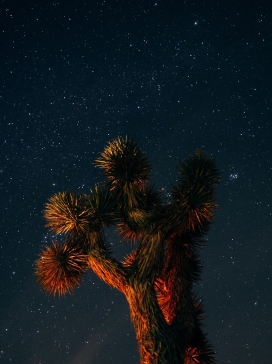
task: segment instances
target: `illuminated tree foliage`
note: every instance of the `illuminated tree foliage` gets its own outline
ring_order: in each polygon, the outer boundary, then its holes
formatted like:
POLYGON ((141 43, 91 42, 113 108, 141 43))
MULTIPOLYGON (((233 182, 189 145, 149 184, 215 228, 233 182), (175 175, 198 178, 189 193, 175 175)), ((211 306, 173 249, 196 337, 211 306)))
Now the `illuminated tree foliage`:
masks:
POLYGON ((44 216, 50 229, 64 239, 62 243, 54 241, 52 247, 45 247, 36 263, 36 273, 38 281, 47 293, 61 295, 72 292, 80 284, 86 270, 91 268, 103 281, 121 291, 127 299, 130 309, 132 322, 136 332, 142 364, 199 364, 210 364, 215 362, 213 348, 202 331, 201 324, 203 310, 201 302, 193 292, 193 286, 200 279, 201 269, 198 251, 203 245, 204 238, 211 222, 216 205, 214 187, 219 181, 219 173, 213 160, 199 150, 190 156, 179 166, 177 183, 172 188, 170 200, 165 205, 157 188, 148 184, 151 174, 151 166, 145 155, 135 142, 126 137, 109 142, 95 163, 102 171, 106 178, 105 183, 95 186, 88 195, 65 192, 55 194, 46 203, 44 216), (116 231, 124 241, 129 241, 135 244, 131 253, 121 263, 115 259, 105 238, 104 226, 116 226, 116 231))

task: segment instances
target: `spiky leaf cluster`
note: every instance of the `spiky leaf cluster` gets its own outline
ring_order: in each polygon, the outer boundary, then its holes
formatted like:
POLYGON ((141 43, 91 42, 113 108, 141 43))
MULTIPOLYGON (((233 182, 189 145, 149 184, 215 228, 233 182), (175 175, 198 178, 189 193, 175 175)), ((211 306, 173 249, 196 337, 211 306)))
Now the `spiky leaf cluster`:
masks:
POLYGON ((133 208, 128 209, 125 215, 123 214, 121 221, 117 225, 117 231, 122 238, 126 241, 129 241, 135 243, 139 241, 155 221, 158 222, 159 212, 160 214, 162 200, 160 192, 155 187, 151 185, 146 185, 141 193, 141 198, 138 202, 138 206, 133 208))
POLYGON ((82 250, 80 246, 69 241, 65 241, 64 244, 54 241, 51 247, 46 246, 40 255, 40 257, 36 262, 36 271, 37 279, 46 293, 63 295, 67 292, 72 293, 76 287, 80 285, 81 279, 87 267, 87 255, 82 250))
POLYGON ((184 353, 184 364, 214 364, 215 362, 214 349, 209 342, 206 337, 201 331, 202 330, 198 330, 198 331, 195 335, 194 340, 194 344, 187 347, 184 353))
POLYGON ((182 163, 178 169, 179 174, 184 178, 182 179, 184 188, 187 184, 187 187, 194 185, 196 189, 202 187, 208 188, 215 184, 218 184, 220 181, 220 176, 218 168, 216 166, 214 159, 208 158, 204 152, 200 150, 198 150, 191 155, 182 163))
POLYGON ((88 222, 91 230, 100 230, 104 226, 109 226, 116 223, 118 217, 117 206, 116 202, 109 190, 106 186, 100 186, 96 185, 93 191, 91 188, 89 195, 86 198, 88 209, 88 222))
POLYGON ((168 215, 166 225, 170 231, 179 231, 184 232, 191 231, 195 232, 201 230, 207 222, 210 222, 213 216, 213 212, 216 206, 215 201, 214 188, 214 184, 219 183, 219 173, 213 160, 208 158, 203 152, 198 150, 182 163, 179 170, 181 177, 177 184, 173 187, 171 204, 168 207, 168 215))
POLYGON ((150 163, 138 146, 136 142, 132 141, 127 137, 123 138, 118 138, 108 143, 107 145, 101 154, 101 157, 96 160, 96 164, 101 168, 110 181, 113 189, 119 185, 138 184, 147 182, 150 176, 150 163))
POLYGON ((68 192, 61 192, 52 196, 46 204, 45 209, 44 216, 47 221, 46 227, 47 225, 53 231, 57 234, 72 232, 79 234, 85 233, 88 231, 89 219, 91 214, 90 210, 86 204, 86 198, 81 195, 76 195, 72 193, 68 192))
POLYGON ((124 197, 123 205, 126 207, 133 207, 137 206, 141 197, 141 193, 140 193, 150 177, 150 163, 144 154, 138 146, 136 142, 132 141, 127 137, 123 138, 118 138, 108 143, 98 159, 95 161, 96 165, 102 169, 104 174, 108 179, 111 191, 113 191, 119 196, 119 204, 121 200, 120 196, 124 197))

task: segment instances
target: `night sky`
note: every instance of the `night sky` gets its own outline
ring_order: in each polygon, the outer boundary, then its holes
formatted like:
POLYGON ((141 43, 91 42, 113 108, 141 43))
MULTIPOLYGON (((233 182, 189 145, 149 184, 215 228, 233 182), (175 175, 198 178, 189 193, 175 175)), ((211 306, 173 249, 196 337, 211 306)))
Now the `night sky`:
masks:
MULTIPOLYGON (((200 254, 204 265, 202 280, 195 289, 203 298, 207 316, 204 330, 216 348, 218 363, 272 364, 271 348, 272 336, 272 251, 271 246, 272 218, 272 73, 272 11, 268 0, 228 0, 208 1, 172 0, 37 1, 1 0, 0 86, 1 162, 0 166, 1 198, 1 240, 0 363, 53 364, 70 364, 139 363, 137 343, 124 296, 101 281, 90 271, 73 295, 60 298, 48 296, 41 290, 34 275, 34 263, 43 246, 55 238, 44 226, 43 211, 45 202, 54 193, 67 190, 85 193, 103 178, 93 163, 108 141, 127 134, 138 141, 152 163, 153 180, 167 197, 172 183, 176 181, 178 163, 199 148, 215 159, 222 176, 217 192, 218 207, 207 241, 206 249, 200 254)), ((131 248, 118 240, 109 229, 107 235, 119 259, 131 248)))

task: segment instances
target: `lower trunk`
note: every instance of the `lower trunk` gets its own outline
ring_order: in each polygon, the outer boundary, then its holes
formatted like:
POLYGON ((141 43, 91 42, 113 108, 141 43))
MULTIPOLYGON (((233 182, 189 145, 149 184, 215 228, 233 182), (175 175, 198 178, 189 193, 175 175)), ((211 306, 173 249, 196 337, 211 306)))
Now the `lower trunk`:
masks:
POLYGON ((183 363, 180 345, 174 331, 168 326, 158 305, 155 290, 146 283, 140 285, 138 281, 137 284, 128 286, 124 293, 125 294, 130 307, 131 318, 136 332, 136 337, 138 342, 141 359, 141 364, 179 364, 183 363))

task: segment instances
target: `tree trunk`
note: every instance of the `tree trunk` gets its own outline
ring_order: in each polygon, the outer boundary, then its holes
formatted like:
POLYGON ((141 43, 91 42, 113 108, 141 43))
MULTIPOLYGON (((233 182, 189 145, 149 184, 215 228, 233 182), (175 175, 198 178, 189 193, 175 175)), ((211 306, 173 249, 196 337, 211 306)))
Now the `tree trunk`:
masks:
POLYGON ((167 323, 158 305, 156 294, 153 287, 150 287, 150 283, 142 283, 135 281, 126 287, 125 293, 130 309, 131 317, 136 333, 136 337, 138 342, 141 359, 141 364, 179 364, 183 363, 181 348, 175 333, 167 323))

